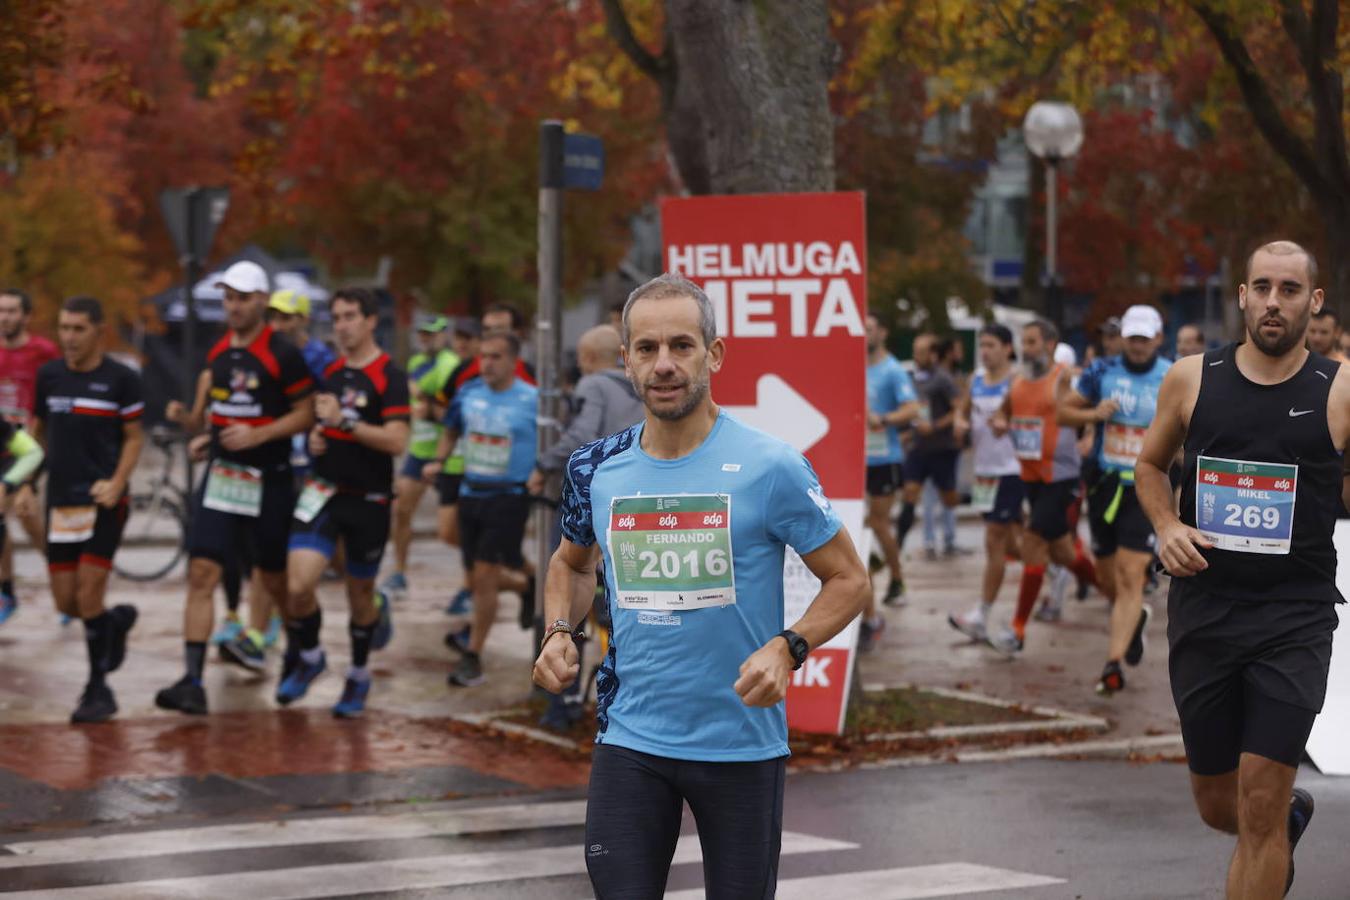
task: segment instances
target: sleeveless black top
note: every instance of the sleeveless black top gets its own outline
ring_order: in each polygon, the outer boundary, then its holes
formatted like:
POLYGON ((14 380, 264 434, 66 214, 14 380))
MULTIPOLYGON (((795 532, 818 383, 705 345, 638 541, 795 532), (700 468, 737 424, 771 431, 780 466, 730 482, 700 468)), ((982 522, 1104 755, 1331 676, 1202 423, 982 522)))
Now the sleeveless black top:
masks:
POLYGON ((1185 581, 1209 593, 1231 600, 1337 602, 1342 599, 1335 585, 1336 555, 1331 539, 1340 505, 1343 454, 1334 447, 1327 420, 1328 395, 1339 364, 1313 352, 1298 372, 1282 383, 1262 386, 1243 377, 1235 361, 1236 343, 1204 354, 1200 390, 1184 444, 1185 464, 1179 516, 1186 525, 1196 527, 1198 513, 1203 520, 1200 530, 1245 528, 1255 542, 1264 539, 1263 525, 1280 530, 1269 502, 1286 485, 1291 466, 1297 466, 1289 551, 1279 554, 1215 548, 1201 551, 1210 567, 1185 581), (1201 455, 1220 461, 1207 463, 1204 478, 1217 486, 1200 491, 1205 510, 1197 510, 1197 464, 1201 455))

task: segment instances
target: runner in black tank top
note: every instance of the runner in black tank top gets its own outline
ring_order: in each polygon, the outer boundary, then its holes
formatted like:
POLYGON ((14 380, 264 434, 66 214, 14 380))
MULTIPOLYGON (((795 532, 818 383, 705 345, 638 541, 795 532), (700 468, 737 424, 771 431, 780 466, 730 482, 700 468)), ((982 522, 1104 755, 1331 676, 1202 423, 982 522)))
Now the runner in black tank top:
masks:
POLYGON ((1336 557, 1331 539, 1342 492, 1343 451, 1350 436, 1350 369, 1305 349, 1306 324, 1323 302, 1312 257, 1295 243, 1275 242, 1254 252, 1239 292, 1248 340, 1177 362, 1166 377, 1136 471, 1138 496, 1156 531, 1160 558, 1174 576, 1169 597, 1170 676, 1199 812, 1207 825, 1239 836, 1227 883, 1252 897, 1280 897, 1293 879, 1292 851, 1312 815, 1312 796, 1293 786, 1298 764, 1325 694, 1339 593, 1335 585, 1336 557), (1184 444, 1185 462, 1179 517, 1174 509, 1166 470, 1184 444), (1270 799, 1291 796, 1289 808, 1270 799))

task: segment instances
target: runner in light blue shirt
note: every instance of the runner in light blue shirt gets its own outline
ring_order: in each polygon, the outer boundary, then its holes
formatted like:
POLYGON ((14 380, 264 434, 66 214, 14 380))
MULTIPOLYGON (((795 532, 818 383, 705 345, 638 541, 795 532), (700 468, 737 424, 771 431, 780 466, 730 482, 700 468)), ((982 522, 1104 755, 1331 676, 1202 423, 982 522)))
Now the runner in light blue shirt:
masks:
POLYGON ((563 540, 550 565, 545 600, 546 635, 535 669, 535 682, 556 693, 578 678, 577 653, 570 635, 592 605, 595 563, 604 555, 606 601, 613 621, 613 639, 597 680, 599 732, 592 762, 586 834, 587 867, 597 896, 661 896, 685 801, 695 811, 705 855, 705 883, 709 896, 765 896, 771 893, 782 831, 782 796, 787 746, 784 695, 793 670, 864 608, 870 589, 865 569, 805 458, 789 446, 719 410, 709 395, 710 374, 720 367, 726 347, 715 335, 712 304, 700 288, 678 275, 662 275, 632 292, 624 311, 624 354, 627 370, 647 410, 644 423, 576 450, 567 468, 562 505, 563 540), (822 585, 806 613, 784 631, 784 556, 790 545, 822 585))

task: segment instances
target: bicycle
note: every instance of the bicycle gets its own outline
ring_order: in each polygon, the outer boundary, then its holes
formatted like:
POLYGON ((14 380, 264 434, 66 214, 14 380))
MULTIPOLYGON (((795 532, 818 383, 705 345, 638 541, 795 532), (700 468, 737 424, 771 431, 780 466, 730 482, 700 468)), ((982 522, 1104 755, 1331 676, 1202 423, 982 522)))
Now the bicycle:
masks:
POLYGON ((186 551, 189 502, 186 491, 175 478, 178 467, 185 457, 183 446, 187 437, 178 430, 158 425, 150 430, 147 437, 164 458, 163 466, 147 490, 133 491, 129 498, 128 519, 124 528, 121 549, 114 561, 114 571, 121 577, 138 582, 149 582, 164 577, 178 565, 186 551))

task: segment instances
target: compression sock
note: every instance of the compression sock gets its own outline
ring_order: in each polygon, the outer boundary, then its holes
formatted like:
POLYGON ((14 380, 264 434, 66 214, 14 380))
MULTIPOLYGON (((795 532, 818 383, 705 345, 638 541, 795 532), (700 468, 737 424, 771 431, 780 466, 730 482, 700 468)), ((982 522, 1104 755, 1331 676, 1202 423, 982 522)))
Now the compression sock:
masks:
POLYGON ((185 645, 186 674, 194 683, 201 684, 207 647, 206 642, 199 642, 187 641, 185 645))
POLYGON ((318 647, 322 622, 322 610, 316 607, 315 611, 309 615, 299 620, 298 627, 299 645, 302 651, 311 651, 318 647))
POLYGON ((352 667, 364 670, 367 664, 374 630, 374 623, 364 626, 359 626, 354 623, 349 623, 349 632, 352 650, 352 667))
POLYGON ((95 685, 103 684, 113 624, 108 612, 104 611, 97 616, 83 620, 89 664, 89 683, 95 685))
POLYGON ((914 525, 916 517, 915 505, 911 503, 902 503, 902 509, 897 520, 897 537, 900 548, 903 549, 907 535, 914 525))
POLYGON ((1012 624, 1013 631, 1020 638, 1024 638, 1026 625, 1030 617, 1040 593, 1045 573, 1045 566, 1038 566, 1028 565, 1023 567, 1018 597, 1017 607, 1012 624))

